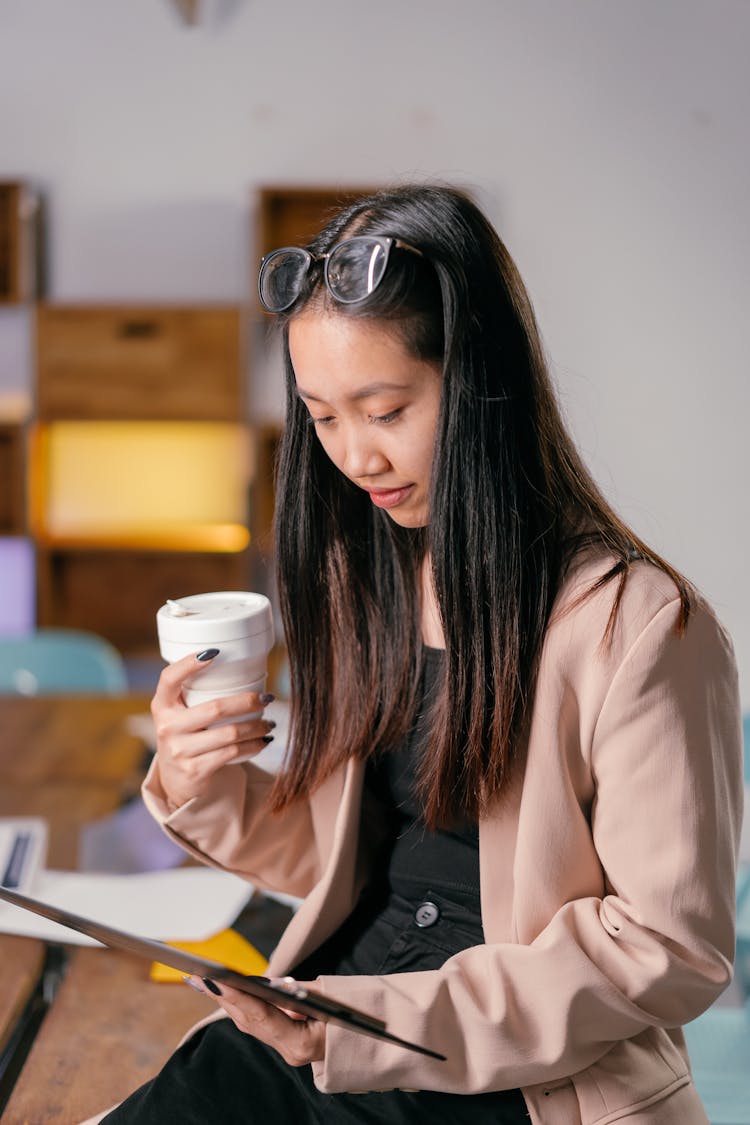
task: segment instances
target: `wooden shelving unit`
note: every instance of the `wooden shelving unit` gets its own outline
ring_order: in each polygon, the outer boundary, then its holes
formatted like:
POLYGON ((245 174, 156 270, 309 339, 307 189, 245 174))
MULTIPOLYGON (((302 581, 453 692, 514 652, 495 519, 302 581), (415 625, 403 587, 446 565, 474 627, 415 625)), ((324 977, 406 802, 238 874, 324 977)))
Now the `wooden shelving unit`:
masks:
POLYGON ((37 415, 41 420, 80 419, 112 419, 236 421, 245 417, 244 370, 244 328, 241 310, 235 306, 157 306, 55 305, 41 303, 37 310, 36 347, 37 385, 37 415))
MULTIPOLYGON (((238 524, 170 525, 166 513, 164 526, 122 526, 116 531, 75 525, 76 504, 63 505, 74 530, 52 518, 55 496, 54 474, 62 463, 53 457, 55 429, 71 424, 106 437, 114 429, 127 442, 128 425, 133 432, 132 473, 125 463, 120 480, 112 484, 114 508, 119 490, 132 490, 139 466, 138 440, 143 441, 144 422, 153 446, 152 423, 172 441, 174 425, 189 423, 191 432, 216 426, 248 432, 245 381, 244 316, 239 306, 124 306, 40 304, 36 318, 36 418, 30 437, 29 508, 37 552, 37 601, 39 625, 88 628, 104 636, 126 653, 155 650, 155 611, 168 598, 213 589, 246 588, 251 570, 251 553, 242 526, 250 521, 246 502, 238 524), (115 423, 125 425, 124 437, 115 423)), ((228 446, 226 476, 241 474, 236 440, 228 446)), ((182 502, 180 480, 176 480, 175 500, 182 502)), ((139 489, 149 488, 141 473, 139 489)), ((90 464, 90 474, 97 474, 97 464, 90 464)))
POLYGON ((0 420, 0 535, 22 535, 25 531, 25 427, 21 422, 0 420))
MULTIPOLYGON (((280 425, 254 422, 252 404, 246 401, 247 329, 268 322, 252 291, 248 304, 176 306, 37 303, 35 313, 35 411, 30 425, 0 421, 0 479, 9 486, 0 489, 0 534, 31 534, 36 549, 38 625, 88 628, 106 637, 127 654, 155 651, 154 613, 166 598, 212 589, 251 588, 273 593, 273 475, 280 425), (63 422, 109 423, 113 422, 226 423, 246 428, 253 451, 245 517, 250 533, 250 547, 219 545, 216 527, 182 529, 181 534, 134 531, 120 536, 57 532, 46 523, 50 469, 44 454, 47 431, 63 422)), ((254 196, 253 279, 261 254, 281 245, 305 245, 334 210, 374 190, 371 186, 340 185, 309 187, 270 184, 254 196)), ((26 182, 0 182, 0 305, 38 300, 40 206, 26 182)))
POLYGON ((40 211, 38 198, 29 186, 21 181, 0 181, 0 305, 20 304, 31 300, 37 295, 39 278, 37 229, 40 211))
POLYGON ((371 186, 313 186, 305 187, 278 185, 268 185, 259 189, 257 196, 255 246, 257 260, 273 249, 284 246, 304 246, 336 211, 377 190, 371 186))

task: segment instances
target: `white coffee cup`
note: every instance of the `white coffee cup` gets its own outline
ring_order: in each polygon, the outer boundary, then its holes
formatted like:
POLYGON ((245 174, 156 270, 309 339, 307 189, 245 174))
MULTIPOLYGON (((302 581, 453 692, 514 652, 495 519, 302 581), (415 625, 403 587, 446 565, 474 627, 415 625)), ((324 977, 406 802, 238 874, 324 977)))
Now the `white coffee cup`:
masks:
MULTIPOLYGON (((161 655, 166 662, 172 663, 187 655, 215 648, 219 650, 218 655, 195 673, 183 688, 183 697, 187 706, 222 697, 248 692, 264 693, 267 679, 267 658, 274 642, 273 616, 269 599, 262 594, 238 591, 227 591, 192 595, 168 601, 157 611, 157 629, 161 655)), ((245 716, 233 717, 231 721, 255 716, 258 712, 245 716)))

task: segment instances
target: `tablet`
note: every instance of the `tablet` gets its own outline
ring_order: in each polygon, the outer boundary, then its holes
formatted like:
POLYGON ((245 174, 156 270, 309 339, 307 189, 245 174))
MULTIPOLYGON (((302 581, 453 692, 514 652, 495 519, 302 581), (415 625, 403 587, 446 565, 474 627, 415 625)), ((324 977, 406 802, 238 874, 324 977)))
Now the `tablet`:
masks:
POLYGON ((274 980, 261 976, 242 974, 219 963, 179 949, 157 940, 142 938, 39 901, 0 885, 0 899, 47 918, 87 935, 107 946, 128 951, 151 961, 157 961, 186 974, 195 974, 230 986, 272 1004, 321 1021, 336 1023, 358 1033, 385 1040, 393 1044, 440 1061, 445 1061, 446 1056, 391 1033, 383 1021, 301 985, 290 978, 274 980))

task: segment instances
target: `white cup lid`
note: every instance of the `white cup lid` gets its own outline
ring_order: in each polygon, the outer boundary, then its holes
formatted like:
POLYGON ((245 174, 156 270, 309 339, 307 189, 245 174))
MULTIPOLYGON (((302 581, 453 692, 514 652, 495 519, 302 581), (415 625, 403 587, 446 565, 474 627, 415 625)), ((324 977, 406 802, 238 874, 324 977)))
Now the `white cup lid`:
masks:
POLYGON ((226 591, 192 595, 169 601, 157 611, 158 632, 161 638, 180 642, 227 641, 274 631, 270 600, 262 594, 239 591, 226 591))

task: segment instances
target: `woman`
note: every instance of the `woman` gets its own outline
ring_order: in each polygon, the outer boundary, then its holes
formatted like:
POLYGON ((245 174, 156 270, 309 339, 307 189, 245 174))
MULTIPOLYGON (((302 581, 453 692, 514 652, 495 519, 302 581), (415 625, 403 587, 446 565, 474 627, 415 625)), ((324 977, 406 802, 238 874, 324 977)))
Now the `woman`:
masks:
POLYGON ((739 705, 731 642, 699 594, 613 514, 576 452, 559 415, 528 296, 508 253, 481 212, 458 190, 417 185, 379 193, 337 215, 306 251, 285 248, 263 260, 260 297, 281 319, 287 368, 287 418, 277 485, 277 576, 292 679, 291 754, 277 780, 236 759, 262 747, 272 728, 263 718, 215 727, 261 705, 243 696, 185 709, 180 691, 210 651, 165 668, 153 704, 159 748, 144 790, 148 805, 170 834, 197 858, 305 899, 274 953, 269 972, 314 981, 319 991, 383 1018, 395 1032, 447 1055, 444 1063, 317 1021, 303 1021, 211 981, 221 1015, 189 1035, 159 1076, 106 1118, 111 1123, 297 1120, 486 1122, 688 1124, 707 1121, 691 1081, 681 1026, 709 1006, 731 978, 735 859, 740 819, 739 705))

